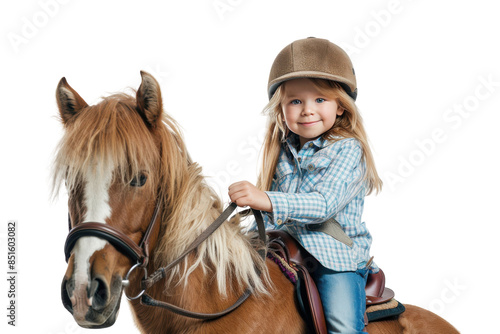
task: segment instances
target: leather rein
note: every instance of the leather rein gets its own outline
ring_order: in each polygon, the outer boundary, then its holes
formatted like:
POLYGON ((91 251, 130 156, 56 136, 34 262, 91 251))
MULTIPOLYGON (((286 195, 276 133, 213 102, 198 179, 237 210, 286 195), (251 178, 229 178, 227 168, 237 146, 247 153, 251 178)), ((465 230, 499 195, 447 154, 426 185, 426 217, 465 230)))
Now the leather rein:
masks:
MULTIPOLYGON (((149 262, 149 241, 151 233, 158 221, 158 215, 161 206, 158 201, 147 229, 140 243, 137 244, 121 231, 107 224, 95 222, 88 222, 79 224, 71 229, 71 219, 68 217, 70 231, 67 237, 64 248, 67 263, 76 242, 80 237, 89 236, 93 236, 104 239, 114 246, 116 249, 134 261, 136 262, 129 270, 122 282, 124 289, 130 285, 129 278, 130 274, 137 268, 142 268, 144 272, 144 278, 141 282, 141 291, 138 295, 130 297, 125 290, 126 297, 130 300, 134 300, 141 297, 141 303, 145 305, 161 307, 180 315, 203 320, 208 320, 217 318, 226 315, 241 305, 251 294, 252 288, 248 287, 234 304, 222 311, 215 313, 201 313, 189 311, 168 303, 156 300, 147 294, 146 290, 165 277, 167 273, 183 260, 188 254, 194 250, 222 225, 229 217, 233 213, 237 206, 235 203, 231 203, 213 223, 193 241, 179 257, 166 266, 160 268, 148 277, 146 267, 149 262)), ((257 210, 252 209, 258 228, 259 238, 265 243, 266 237, 264 224, 261 212, 257 210)), ((260 249, 259 254, 265 259, 265 249, 260 249)))

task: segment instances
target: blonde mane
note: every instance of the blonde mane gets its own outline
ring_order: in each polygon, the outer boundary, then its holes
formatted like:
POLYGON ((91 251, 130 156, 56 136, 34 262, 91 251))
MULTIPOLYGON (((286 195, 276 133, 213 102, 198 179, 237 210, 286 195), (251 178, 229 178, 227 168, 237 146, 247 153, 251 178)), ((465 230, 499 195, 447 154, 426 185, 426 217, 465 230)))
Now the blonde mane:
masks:
MULTIPOLYGON (((81 184, 83 175, 96 168, 113 168, 114 177, 120 177, 125 184, 145 170, 150 171, 148 178, 158 187, 159 198, 163 207, 162 221, 158 243, 154 252, 154 262, 157 267, 165 266, 181 254, 191 242, 219 216, 223 208, 223 204, 214 191, 206 183, 199 165, 191 161, 178 126, 170 116, 163 112, 163 122, 153 130, 148 128, 136 110, 136 102, 133 97, 123 94, 116 94, 105 98, 99 104, 84 109, 72 123, 66 128, 66 132, 58 146, 53 168, 53 194, 57 193, 64 181, 69 192, 76 191, 81 184)), ((256 241, 248 235, 243 235, 238 218, 225 223, 186 260, 175 268, 167 278, 166 287, 172 284, 187 284, 189 275, 198 268, 215 276, 220 293, 225 296, 229 289, 239 287, 243 289, 252 285, 256 293, 266 293, 265 285, 257 273, 256 268, 267 278, 267 270, 265 263, 254 249, 256 241)), ((212 277, 207 275, 206 279, 211 281, 212 277)))

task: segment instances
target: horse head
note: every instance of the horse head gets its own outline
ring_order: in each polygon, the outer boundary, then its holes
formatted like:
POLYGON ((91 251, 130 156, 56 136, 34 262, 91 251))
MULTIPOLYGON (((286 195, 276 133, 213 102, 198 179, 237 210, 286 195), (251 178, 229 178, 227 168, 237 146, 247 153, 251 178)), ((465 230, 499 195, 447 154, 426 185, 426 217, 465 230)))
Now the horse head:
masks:
MULTIPOLYGON (((70 228, 91 223, 103 224, 122 233, 138 245, 146 232, 160 194, 159 181, 162 177, 159 172, 161 161, 161 146, 157 132, 163 117, 161 93, 157 82, 149 73, 141 72, 142 82, 134 98, 123 93, 104 98, 99 104, 89 106, 67 82, 65 78, 60 79, 56 92, 57 103, 65 133, 59 145, 54 164, 54 189, 65 183, 68 194, 70 228)), ((135 262, 108 239, 92 235, 80 235, 67 250, 68 266, 62 282, 61 290, 63 304, 80 326, 88 328, 102 328, 110 326, 115 322, 119 310, 121 296, 124 288, 123 279, 135 262)), ((138 281, 141 277, 141 270, 135 270, 131 275, 130 294, 139 292, 138 281)), ((156 231, 152 231, 149 248, 156 244, 159 226, 154 226, 156 231)))
MULTIPOLYGON (((210 326, 227 328, 239 332, 249 332, 248 326, 253 327, 252 321, 239 321, 241 317, 259 318, 272 300, 268 287, 272 285, 265 261, 256 250, 263 242, 243 232, 238 217, 233 217, 214 231, 193 251, 185 252, 222 213, 223 203, 212 188, 206 183, 200 166, 191 160, 176 122, 162 110, 162 101, 159 85, 151 75, 141 72, 142 82, 134 97, 124 94, 112 95, 91 106, 62 78, 55 93, 65 134, 59 144, 54 162, 53 183, 54 194, 64 184, 67 190, 70 228, 65 248, 68 266, 61 285, 61 296, 63 304, 80 326, 87 328, 102 328, 111 326, 116 321, 123 292, 129 297, 138 297, 142 293, 141 280, 146 276, 155 278, 158 271, 170 266, 158 283, 148 287, 146 293, 156 300, 195 312, 214 313, 231 308, 247 288, 254 292, 241 307, 217 321, 201 321, 183 316, 162 308, 143 305, 137 298, 130 302, 139 329, 143 332, 195 332, 196 328, 210 326)), ((298 319, 295 307, 290 316, 280 322, 270 322, 276 327, 289 322, 291 327, 303 328, 302 319, 296 327, 293 319, 298 319)), ((293 295, 289 292, 287 301, 293 304, 293 295)), ((285 285, 290 283, 284 278, 278 278, 285 285)))

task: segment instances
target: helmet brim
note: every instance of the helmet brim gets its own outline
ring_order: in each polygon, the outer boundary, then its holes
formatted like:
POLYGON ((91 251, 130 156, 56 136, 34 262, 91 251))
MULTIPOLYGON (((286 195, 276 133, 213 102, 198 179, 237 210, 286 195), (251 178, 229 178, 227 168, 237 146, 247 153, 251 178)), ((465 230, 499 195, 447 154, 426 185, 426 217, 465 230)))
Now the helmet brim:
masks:
POLYGON ((296 72, 288 73, 277 78, 271 81, 268 86, 269 98, 270 100, 274 94, 279 86, 286 81, 294 79, 305 78, 312 78, 329 80, 334 81, 339 83, 350 97, 354 100, 356 100, 357 94, 357 87, 354 91, 350 88, 356 86, 356 84, 347 80, 343 77, 334 75, 327 73, 315 71, 298 71, 296 72))

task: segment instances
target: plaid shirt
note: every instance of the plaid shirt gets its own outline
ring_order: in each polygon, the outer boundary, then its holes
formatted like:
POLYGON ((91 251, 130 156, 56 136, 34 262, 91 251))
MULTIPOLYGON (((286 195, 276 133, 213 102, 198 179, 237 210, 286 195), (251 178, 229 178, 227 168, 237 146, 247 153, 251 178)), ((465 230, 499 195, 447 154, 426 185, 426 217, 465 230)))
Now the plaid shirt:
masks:
MULTIPOLYGON (((362 149, 358 141, 353 138, 341 139, 333 143, 320 137, 307 143, 297 153, 298 137, 292 134, 283 145, 270 192, 266 192, 272 202, 273 212, 264 216, 268 228, 285 229, 294 237, 324 266, 336 271, 354 271, 365 266, 368 260, 372 238, 364 222, 361 221, 366 190, 364 178, 366 171, 362 156, 362 149), (305 224, 324 222, 333 216, 340 224, 345 232, 354 242, 351 248, 324 233, 306 229, 305 224)), ((372 264, 372 270, 377 271, 376 266, 372 264)))

